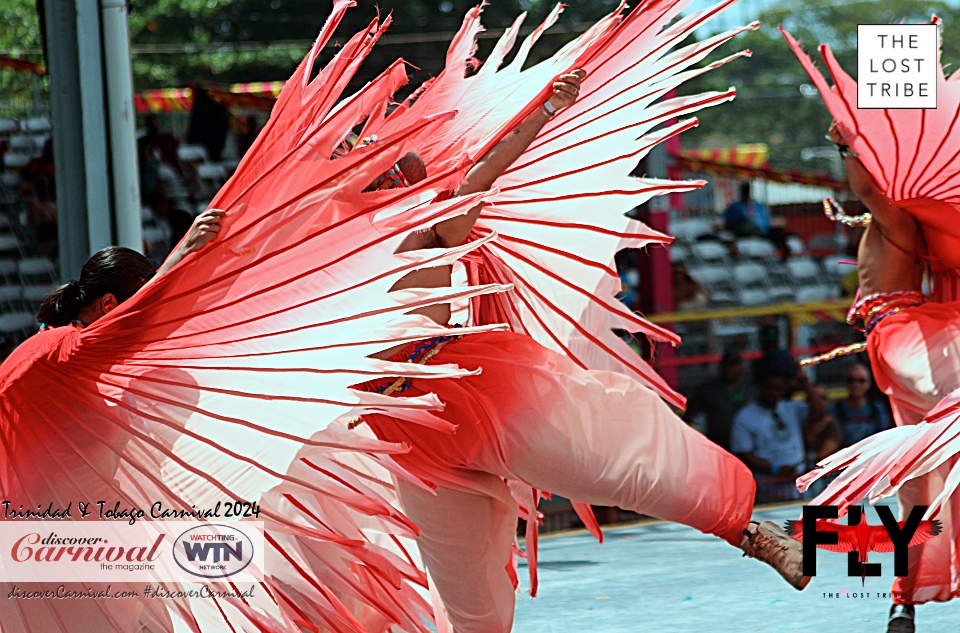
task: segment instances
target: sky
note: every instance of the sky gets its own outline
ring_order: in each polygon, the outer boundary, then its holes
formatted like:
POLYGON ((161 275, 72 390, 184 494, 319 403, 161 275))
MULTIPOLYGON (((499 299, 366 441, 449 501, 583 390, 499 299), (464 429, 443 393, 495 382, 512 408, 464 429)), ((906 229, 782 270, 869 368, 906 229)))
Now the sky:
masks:
MULTIPOLYGON (((737 26, 746 24, 758 18, 759 14, 765 10, 779 4, 778 0, 741 0, 711 21, 710 25, 697 33, 699 37, 737 26)), ((693 0, 689 11, 699 10, 716 4, 717 0, 693 0)), ((945 0, 946 3, 952 6, 960 6, 960 0, 945 0)), ((835 4, 850 4, 841 0, 837 0, 835 4)))

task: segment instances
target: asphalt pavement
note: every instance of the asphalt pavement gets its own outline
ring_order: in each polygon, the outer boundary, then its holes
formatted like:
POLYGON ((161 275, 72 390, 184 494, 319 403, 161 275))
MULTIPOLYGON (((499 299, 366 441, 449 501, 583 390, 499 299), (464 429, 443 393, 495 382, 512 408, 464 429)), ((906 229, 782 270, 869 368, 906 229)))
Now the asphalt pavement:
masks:
MULTIPOLYGON (((847 577, 847 555, 819 550, 816 576, 802 593, 795 590, 762 562, 741 557, 741 552, 721 540, 677 524, 649 521, 606 530, 606 542, 601 545, 586 532, 542 536, 540 541, 539 596, 531 600, 525 564, 520 570, 522 592, 518 597, 514 632, 519 633, 630 633, 643 632, 672 633, 885 633, 890 602, 889 591, 894 575, 892 554, 871 553, 869 561, 881 563, 881 578, 868 578, 862 587, 860 577, 847 577)), ((949 603, 931 603, 917 607, 917 633, 947 633, 960 631, 960 600, 949 603)), ((761 509, 754 516, 781 522, 799 517, 800 505, 761 509)), ((874 509, 868 508, 866 516, 872 526, 881 523, 874 509)))

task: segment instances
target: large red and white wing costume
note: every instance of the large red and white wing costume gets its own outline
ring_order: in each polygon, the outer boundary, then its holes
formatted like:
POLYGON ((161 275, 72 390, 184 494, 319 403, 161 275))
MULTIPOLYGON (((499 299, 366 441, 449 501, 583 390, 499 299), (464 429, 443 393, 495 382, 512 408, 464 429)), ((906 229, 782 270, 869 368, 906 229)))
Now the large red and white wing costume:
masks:
MULTIPOLYGON (((819 50, 833 84, 829 85, 824 77, 793 37, 781 28, 784 36, 820 93, 829 112, 852 138, 851 147, 884 193, 913 215, 922 225, 935 271, 960 268, 960 222, 960 150, 960 76, 956 72, 948 77, 938 63, 936 78, 937 107, 933 109, 857 109, 858 84, 840 66, 828 46, 821 44, 819 50)), ((930 22, 940 26, 940 19, 934 16, 930 22)))
POLYGON ((924 518, 935 517, 960 487, 960 461, 955 460, 960 452, 960 393, 954 392, 933 409, 924 422, 914 425, 906 425, 878 433, 836 453, 818 463, 817 468, 798 479, 798 487, 803 491, 812 483, 823 476, 843 470, 817 498, 813 503, 838 505, 842 515, 848 506, 868 497, 872 503, 897 493, 905 483, 928 474, 945 464, 951 464, 942 490, 931 503, 924 518))
POLYGON ((523 69, 528 54, 540 35, 558 18, 559 7, 523 41, 512 63, 500 67, 518 38, 523 15, 507 30, 477 72, 466 78, 480 27, 480 8, 469 12, 447 55, 447 68, 417 94, 415 101, 368 128, 370 132, 395 131, 408 114, 431 115, 455 109, 458 117, 438 130, 420 150, 430 171, 445 166, 462 152, 475 161, 549 97, 555 77, 577 67, 587 71, 579 100, 550 121, 527 150, 493 185, 500 190, 494 203, 484 207, 472 238, 497 234, 498 239, 480 248, 468 265, 470 282, 512 284, 512 291, 473 301, 473 324, 504 323, 588 368, 619 371, 640 380, 678 407, 684 400, 611 330, 639 331, 659 341, 680 342, 676 334, 645 321, 613 298, 621 286, 612 260, 618 250, 672 241, 624 214, 656 195, 702 187, 704 182, 674 182, 628 176, 643 156, 659 142, 697 124, 695 118, 676 123, 672 120, 733 98, 735 90, 663 99, 684 81, 749 52, 743 52, 701 68, 690 69, 718 46, 751 26, 730 31, 676 50, 676 46, 712 17, 733 4, 731 0, 677 19, 690 3, 685 0, 646 1, 625 17, 616 10, 545 62, 523 69))
MULTIPOLYGON (((512 285, 508 292, 473 299, 469 323, 474 326, 504 323, 587 368, 614 370, 639 380, 680 408, 685 402, 654 370, 614 333, 614 329, 644 333, 651 338, 676 344, 680 339, 671 331, 652 325, 615 299, 621 287, 613 259, 618 250, 673 240, 624 215, 656 195, 702 187, 704 181, 676 182, 629 176, 641 158, 656 144, 698 124, 695 119, 673 122, 702 108, 733 99, 735 90, 664 99, 680 83, 750 52, 741 52, 700 68, 692 68, 719 46, 756 23, 675 50, 693 31, 734 3, 730 0, 680 18, 690 3, 685 0, 653 0, 622 17, 623 5, 545 61, 524 70, 523 65, 540 35, 558 19, 559 6, 521 44, 511 64, 501 65, 517 41, 523 15, 507 30, 474 74, 476 38, 481 29, 479 7, 470 11, 448 51, 445 70, 389 116, 368 121, 363 134, 389 135, 402 128, 406 116, 430 117, 454 109, 459 114, 418 147, 429 172, 446 169, 464 153, 473 163, 550 97, 556 77, 577 67, 587 71, 578 101, 555 116, 513 166, 494 183, 498 193, 494 203, 485 205, 470 239, 479 240, 497 236, 466 258, 467 278, 472 285, 512 285)), ((601 533, 589 506, 573 501, 575 511, 596 536, 601 533)), ((529 556, 535 561, 536 521, 528 521, 529 556)), ((515 496, 525 516, 536 516, 526 493, 515 496)))
MULTIPOLYGON (((389 457, 404 448, 348 431, 342 421, 367 412, 386 412, 411 424, 446 425, 430 412, 443 405, 434 397, 398 398, 353 390, 349 386, 386 376, 442 377, 467 375, 459 367, 393 363, 368 358, 371 353, 448 331, 407 311, 429 304, 472 301, 474 314, 459 334, 510 326, 590 367, 616 369, 641 379, 677 405, 683 400, 610 332, 616 327, 676 342, 674 335, 647 323, 617 303, 613 257, 620 248, 670 241, 623 214, 654 195, 702 185, 626 177, 652 145, 695 124, 669 120, 733 97, 733 91, 659 100, 681 82, 716 65, 690 69, 740 29, 673 51, 673 47, 734 0, 675 21, 689 0, 653 0, 622 19, 619 11, 604 19, 547 61, 521 71, 528 51, 559 9, 523 43, 513 63, 499 67, 518 36, 520 21, 507 31, 480 72, 464 78, 479 27, 479 9, 470 12, 448 55, 448 70, 385 118, 392 94, 407 81, 400 61, 349 98, 340 95, 390 20, 371 23, 310 81, 314 61, 352 1, 338 0, 314 47, 283 90, 268 123, 230 181, 210 204, 228 213, 221 237, 82 332, 63 327, 29 339, 0 369, 0 485, 4 498, 32 505, 98 495, 141 507, 159 500, 171 508, 201 507, 226 498, 260 501, 267 530, 266 576, 259 599, 145 603, 119 614, 102 613, 91 619, 93 630, 123 630, 141 605, 164 629, 218 631, 326 630, 345 631, 425 630, 429 607, 414 587, 426 579, 403 544, 416 530, 398 510, 390 477, 408 477, 389 457), (551 121, 523 156, 499 181, 497 202, 486 207, 470 242, 452 249, 393 254, 405 235, 493 199, 495 192, 445 200, 474 162, 549 96, 554 77, 577 66, 587 69, 583 99, 551 121), (387 293, 396 280, 415 268, 451 264, 468 257, 471 285, 387 293), (409 188, 361 195, 364 186, 414 148, 425 157, 429 178, 409 188), (339 155, 344 139, 364 121, 364 135, 376 133, 379 142, 339 155)), ((26 611, 6 600, 0 612, 3 630, 80 630, 57 605, 37 600, 26 611)))
MULTIPOLYGON (((383 28, 375 23, 351 40, 314 81, 308 81, 314 54, 303 63, 283 91, 270 122, 235 175, 211 203, 229 215, 221 237, 84 331, 60 328, 35 335, 3 364, 0 385, 3 498, 27 507, 103 498, 146 509, 156 500, 173 509, 204 508, 227 499, 261 501, 267 529, 267 577, 258 593, 262 604, 241 600, 183 602, 153 600, 90 620, 91 630, 124 630, 132 611, 144 605, 164 630, 175 625, 194 630, 296 630, 299 621, 331 631, 366 631, 355 612, 410 630, 424 630, 428 606, 412 586, 426 580, 410 561, 374 543, 367 531, 410 536, 415 531, 377 481, 364 476, 356 460, 393 472, 390 454, 406 448, 351 434, 336 420, 370 411, 389 412, 414 424, 436 424, 437 398, 394 398, 352 390, 349 386, 377 377, 409 374, 421 377, 464 375, 459 368, 390 363, 368 358, 371 352, 445 331, 424 319, 404 315, 411 307, 501 290, 495 286, 387 293, 393 282, 415 267, 450 262, 481 244, 445 251, 392 254, 408 232, 460 213, 485 198, 481 195, 430 204, 438 188, 454 187, 463 177, 464 165, 455 165, 413 189, 360 196, 360 189, 452 114, 416 119, 375 146, 332 160, 337 113, 330 114, 340 90, 383 28)), ((4 630, 82 630, 70 613, 52 601, 7 602, 1 616, 4 630)), ((395 67, 363 92, 384 102, 405 79, 395 67)), ((340 2, 312 52, 324 45, 348 3, 340 2)), ((337 112, 359 118, 363 96, 337 112)))

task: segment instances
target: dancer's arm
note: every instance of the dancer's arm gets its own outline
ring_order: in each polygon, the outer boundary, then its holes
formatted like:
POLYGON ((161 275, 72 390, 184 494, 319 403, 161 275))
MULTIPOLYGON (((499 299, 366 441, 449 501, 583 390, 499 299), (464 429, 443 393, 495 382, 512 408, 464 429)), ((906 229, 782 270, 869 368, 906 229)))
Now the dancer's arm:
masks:
MULTIPOLYGON (((913 222, 911 217, 891 199, 887 197, 877 185, 869 173, 858 158, 852 152, 846 151, 843 154, 843 161, 851 191, 857 196, 870 212, 872 216, 872 220, 884 228, 896 232, 899 227, 903 226, 913 232, 913 222), (909 227, 904 223, 909 223, 909 227)), ((842 134, 835 120, 829 128, 829 135, 832 141, 840 147, 848 147, 851 140, 849 130, 846 135, 842 134)))
MULTIPOLYGON (((542 106, 528 116, 522 123, 482 157, 468 173, 464 182, 457 190, 456 195, 464 195, 488 190, 493 184, 524 152, 552 116, 542 106)), ((439 246, 447 248, 461 245, 472 229, 482 209, 482 205, 478 205, 465 214, 439 223, 433 228, 439 246)), ((585 71, 578 69, 559 77, 553 85, 554 91, 548 102, 557 110, 570 106, 576 101, 582 79, 587 75, 585 71)))
POLYGON ((214 209, 207 209, 196 218, 184 238, 158 269, 156 275, 142 287, 141 291, 152 283, 160 276, 172 268, 190 253, 198 251, 218 236, 222 228, 225 211, 214 209))

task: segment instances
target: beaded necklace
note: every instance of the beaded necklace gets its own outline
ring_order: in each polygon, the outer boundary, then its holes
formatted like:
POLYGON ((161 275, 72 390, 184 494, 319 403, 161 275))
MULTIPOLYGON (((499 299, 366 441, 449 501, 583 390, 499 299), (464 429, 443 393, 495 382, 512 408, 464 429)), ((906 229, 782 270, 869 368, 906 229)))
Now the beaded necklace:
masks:
MULTIPOLYGON (((68 324, 76 329, 76 330, 81 331, 88 325, 78 319, 75 319, 68 324)), ((60 326, 50 326, 44 323, 41 323, 39 329, 41 331, 52 329, 60 326)))
MULTIPOLYGON (((399 187, 409 187, 410 184, 400 168, 398 163, 396 163, 384 174, 386 178, 395 184, 399 187)), ((375 135, 363 138, 358 141, 355 148, 358 149, 377 142, 379 138, 375 135)))
POLYGON ((847 215, 841 205, 833 197, 829 197, 823 200, 823 209, 826 217, 832 221, 841 223, 849 227, 864 226, 869 225, 873 217, 869 212, 856 216, 847 215))

